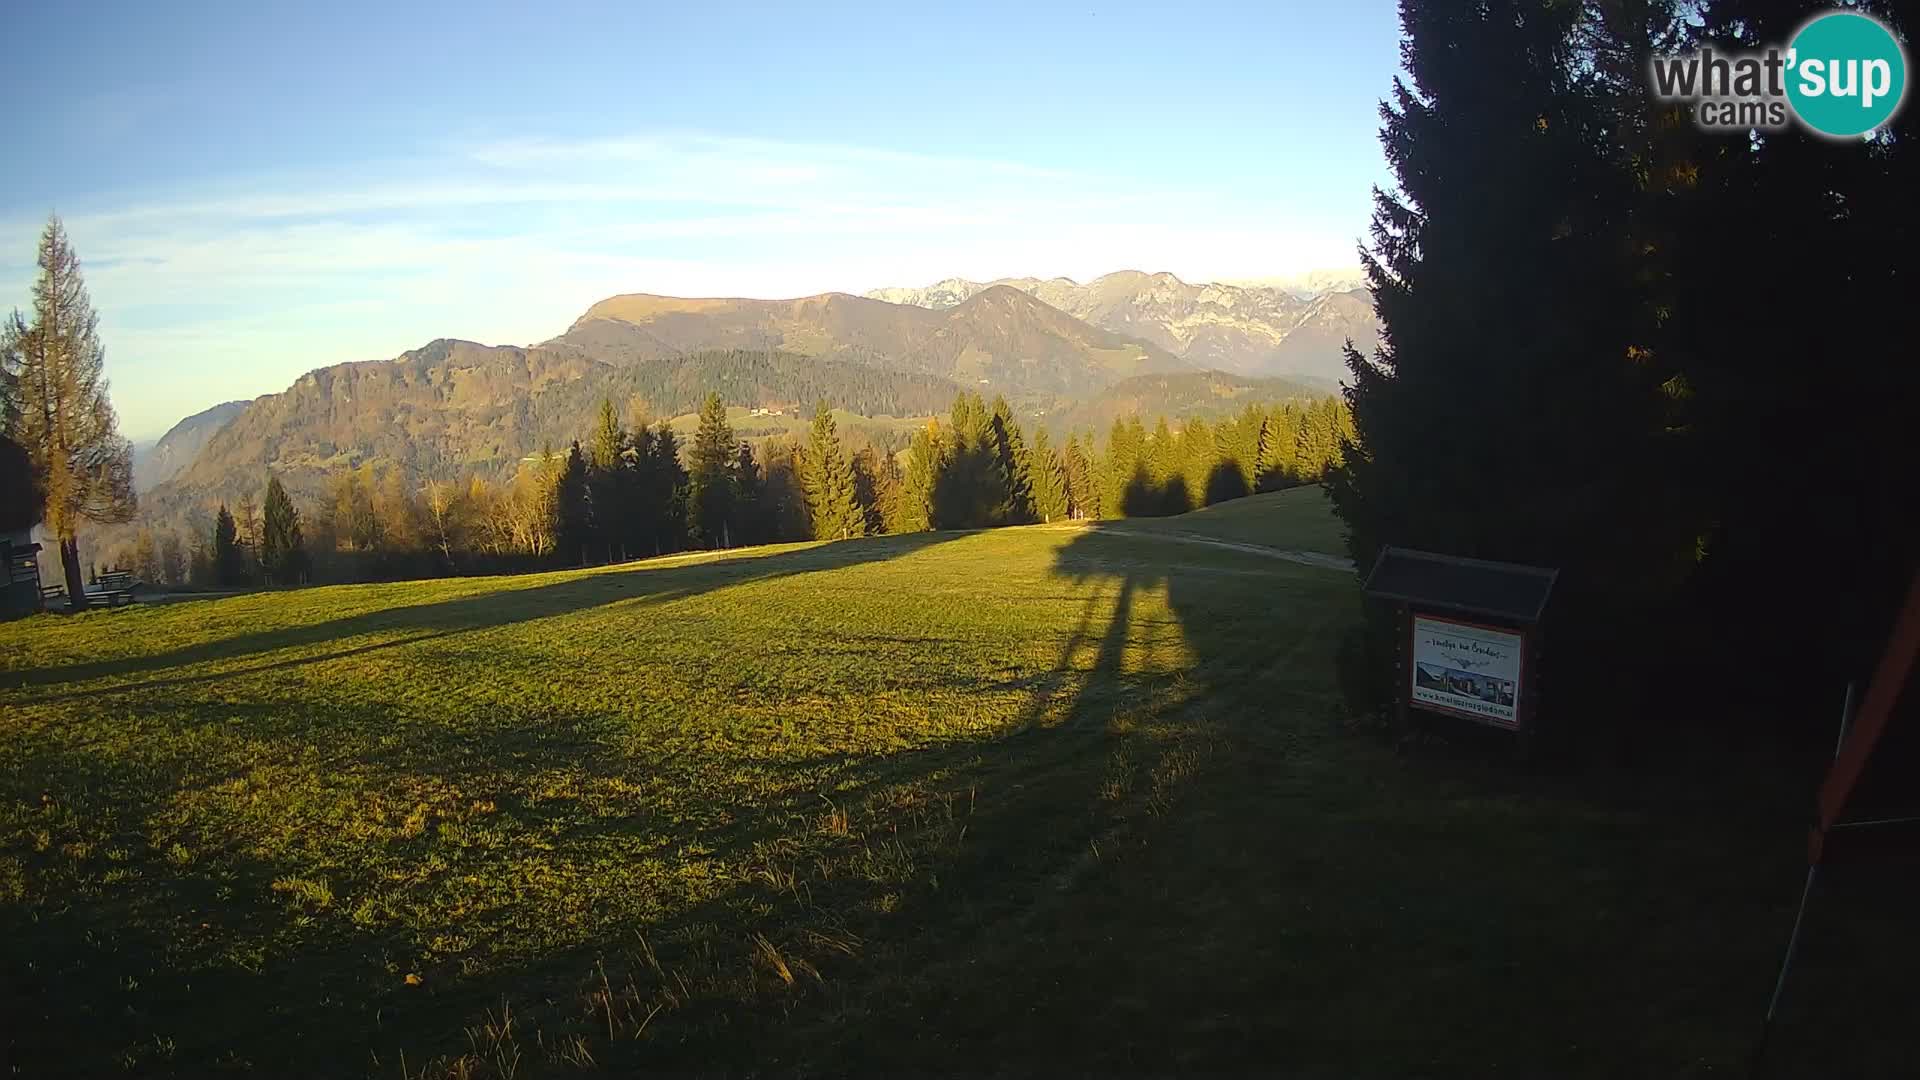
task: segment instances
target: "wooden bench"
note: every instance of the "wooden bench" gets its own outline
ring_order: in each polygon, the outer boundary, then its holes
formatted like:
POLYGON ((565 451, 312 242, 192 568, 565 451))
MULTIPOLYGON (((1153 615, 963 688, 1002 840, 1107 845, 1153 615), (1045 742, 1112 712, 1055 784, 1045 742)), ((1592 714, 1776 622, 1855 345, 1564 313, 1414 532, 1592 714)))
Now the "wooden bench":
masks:
POLYGON ((85 596, 88 603, 104 603, 109 609, 132 603, 135 583, 131 571, 114 571, 101 576, 96 584, 86 590, 85 596))

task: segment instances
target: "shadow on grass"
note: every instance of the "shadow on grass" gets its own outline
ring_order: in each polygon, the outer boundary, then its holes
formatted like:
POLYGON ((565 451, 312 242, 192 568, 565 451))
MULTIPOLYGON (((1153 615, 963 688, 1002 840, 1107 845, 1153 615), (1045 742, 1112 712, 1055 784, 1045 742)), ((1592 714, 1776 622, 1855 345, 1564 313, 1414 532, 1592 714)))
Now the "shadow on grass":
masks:
MULTIPOLYGON (((576 573, 549 584, 517 587, 510 582, 502 589, 435 602, 386 608, 350 617, 237 635, 164 652, 56 667, 28 669, 16 675, 15 687, 50 686, 129 676, 318 646, 371 634, 420 631, 401 639, 313 653, 267 663, 212 672, 129 682, 17 700, 22 706, 111 693, 143 692, 325 662, 469 632, 567 614, 613 603, 639 601, 645 605, 664 604, 736 585, 898 558, 955 538, 954 533, 919 533, 855 543, 830 544, 769 555, 724 555, 687 565, 649 565, 576 573)), ((449 583, 469 583, 476 579, 447 579, 449 583)), ((297 602, 303 594, 291 592, 288 601, 297 602)))
MULTIPOLYGON (((1051 667, 1001 684, 1031 696, 1010 730, 872 757, 833 755, 763 763, 817 780, 769 797, 672 754, 634 761, 616 751, 599 716, 494 717, 460 730, 426 726, 316 749, 319 771, 351 773, 366 791, 404 790, 423 776, 463 789, 526 760, 698 795, 697 815, 643 802, 628 814, 581 808, 578 795, 501 800, 497 809, 543 845, 676 859, 720 877, 713 896, 651 916, 644 897, 579 883, 585 914, 526 910, 489 931, 567 938, 468 970, 483 948, 437 948, 436 934, 478 933, 487 913, 353 923, 343 911, 286 912, 271 884, 325 859, 298 852, 264 855, 237 841, 174 882, 122 883, 59 909, 0 906, 10 953, 19 1060, 27 1072, 96 1072, 104 1058, 74 1052, 91 1039, 134 1056, 133 1072, 200 1074, 228 1053, 272 1075, 399 1074, 437 1057, 432 1074, 544 1076, 588 1059, 605 1070, 764 1073, 1262 1071, 1297 1075, 1680 1074, 1738 1061, 1777 946, 1764 829, 1727 829, 1722 808, 1603 807, 1488 771, 1404 759, 1330 724, 1332 646, 1350 611, 1351 577, 1087 531, 1058 552, 1053 571, 1083 604, 1051 667), (136 995, 120 984, 132 968, 161 993, 136 995), (497 1022, 503 999, 519 1017, 508 1033, 497 1022)), ((116 808, 105 833, 139 838, 167 822, 166 794, 222 781, 186 745, 175 760, 138 765, 66 750, 33 755, 21 772, 116 808)), ((337 620, 308 644, 393 627, 452 633, 644 595, 654 601, 771 576, 747 565, 668 569, 646 592, 604 595, 607 574, 537 586, 531 608, 497 594, 505 614, 447 602, 451 626, 402 611, 337 620)), ((295 751, 311 731, 370 731, 399 720, 310 702, 296 710, 204 705, 194 724, 238 723, 295 751)), ((897 556, 946 537, 880 541, 881 553, 781 564, 784 575, 897 556)), ((894 636, 852 630, 843 641, 942 646, 938 628, 894 636)), ((397 865, 432 865, 432 838, 392 840, 397 865)), ((269 631, 209 659, 284 649, 269 631)), ((420 885, 419 905, 463 868, 441 867, 420 885)), ((946 687, 933 650, 915 685, 946 687)), ((180 712, 155 686, 154 716, 180 712)), ((343 897, 368 884, 334 871, 343 897)), ((556 855, 546 869, 592 874, 556 855)))

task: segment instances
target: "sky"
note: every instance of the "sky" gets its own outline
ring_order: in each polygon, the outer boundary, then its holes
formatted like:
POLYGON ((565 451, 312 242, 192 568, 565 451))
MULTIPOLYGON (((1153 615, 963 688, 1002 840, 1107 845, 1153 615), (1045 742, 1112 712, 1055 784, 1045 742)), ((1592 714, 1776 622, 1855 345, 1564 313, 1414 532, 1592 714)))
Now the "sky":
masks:
POLYGON ((142 3, 34 4, 9 14, 11 41, 65 41, 61 49, 13 49, 0 83, 11 151, 0 175, 0 309, 28 306, 36 240, 50 212, 62 216, 92 291, 123 434, 142 440, 219 401, 281 391, 307 370, 345 361, 386 359, 439 337, 525 345, 558 335, 594 301, 621 292, 774 298, 928 283, 947 277, 1093 276, 1119 269, 1170 271, 1190 281, 1259 279, 1355 265, 1374 185, 1387 183, 1376 113, 1397 68, 1397 25, 1392 0, 1204 5, 1071 3, 905 5, 562 3, 142 3))

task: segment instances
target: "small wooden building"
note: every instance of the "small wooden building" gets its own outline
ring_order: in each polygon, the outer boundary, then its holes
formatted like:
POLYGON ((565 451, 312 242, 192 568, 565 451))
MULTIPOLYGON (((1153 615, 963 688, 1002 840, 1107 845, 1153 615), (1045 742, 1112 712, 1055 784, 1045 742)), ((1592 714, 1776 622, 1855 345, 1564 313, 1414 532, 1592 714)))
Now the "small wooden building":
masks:
POLYGON ((18 533, 0 536, 0 620, 17 618, 40 612, 44 607, 38 563, 39 544, 30 541, 30 533, 24 530, 18 533))

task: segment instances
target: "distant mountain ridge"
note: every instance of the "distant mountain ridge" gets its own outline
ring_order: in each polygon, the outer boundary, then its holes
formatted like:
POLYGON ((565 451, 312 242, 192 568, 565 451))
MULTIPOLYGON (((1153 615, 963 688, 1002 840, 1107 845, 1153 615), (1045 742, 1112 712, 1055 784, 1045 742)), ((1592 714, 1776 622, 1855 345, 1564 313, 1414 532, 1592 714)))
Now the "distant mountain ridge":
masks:
MULTIPOLYGON (((592 304, 563 334, 534 346, 494 346, 443 338, 386 361, 344 363, 308 372, 281 393, 219 407, 179 425, 168 439, 196 451, 184 465, 169 458, 142 500, 152 520, 163 523, 261 489, 271 472, 306 506, 322 495, 329 472, 371 460, 397 465, 416 480, 479 473, 507 476, 529 455, 583 436, 600 399, 637 406, 657 419, 694 410, 709 391, 736 406, 803 410, 820 398, 862 415, 924 416, 944 413, 961 389, 1005 395, 1021 414, 1105 424, 1117 410, 1208 415, 1249 402, 1311 395, 1317 387, 1202 370, 1152 339, 1094 325, 1047 302, 1051 294, 1127 326, 1124 311, 1162 290, 1178 299, 1190 287, 1176 281, 1142 284, 1111 275, 1091 306, 1073 284, 985 285, 941 308, 835 293, 779 301, 622 294, 592 304)), ((1182 341, 1189 353, 1205 353, 1191 334, 1182 341)))
POLYGON ((1057 436, 1090 430, 1103 438, 1114 421, 1134 414, 1150 420, 1161 415, 1175 421, 1202 418, 1210 421, 1238 414, 1250 404, 1268 405, 1325 398, 1330 391, 1323 383, 1277 378, 1241 376, 1216 370, 1135 376, 1112 385, 1091 398, 1040 416, 1038 421, 1057 436))
POLYGON ((1157 344, 1087 324, 1022 289, 989 286, 943 308, 901 304, 835 292, 791 300, 697 299, 638 294, 615 296, 594 304, 565 334, 546 345, 570 344, 616 362, 655 360, 700 348, 778 349, 924 372, 974 385, 987 384, 1013 398, 1090 393, 1121 378, 1157 371, 1189 370, 1191 366, 1157 344))
POLYGON ((242 404, 217 425, 208 424, 190 463, 170 466, 145 500, 160 517, 257 489, 271 470, 298 496, 318 497, 328 471, 370 460, 393 462, 419 477, 509 472, 526 456, 582 435, 599 399, 641 402, 656 418, 693 410, 709 391, 747 407, 807 407, 822 396, 858 413, 924 416, 945 411, 961 388, 1004 394, 1028 411, 1079 400, 1134 375, 1187 371, 1187 364, 1154 345, 1088 325, 1017 289, 983 289, 951 309, 938 311, 834 293, 788 300, 686 298, 630 293, 596 302, 560 336, 534 346, 490 346, 452 339, 437 340, 389 361, 345 363, 308 372, 285 391, 242 404))
POLYGON ((1199 369, 1215 368, 1245 375, 1300 375, 1337 379, 1345 375, 1343 348, 1349 338, 1365 353, 1377 342, 1378 330, 1370 295, 1362 288, 1346 288, 1355 280, 1350 272, 1323 272, 1281 284, 1190 284, 1171 274, 1123 270, 1083 284, 1067 278, 1006 278, 984 283, 953 277, 922 288, 882 288, 868 293, 868 298, 938 310, 953 309, 991 288, 1015 288, 1091 325, 1157 345, 1199 369), (1302 286, 1322 285, 1320 292, 1302 286))
POLYGON ((144 492, 168 480, 188 466, 210 440, 249 405, 249 401, 237 400, 222 403, 181 420, 152 444, 136 447, 134 458, 134 482, 136 491, 144 492))

